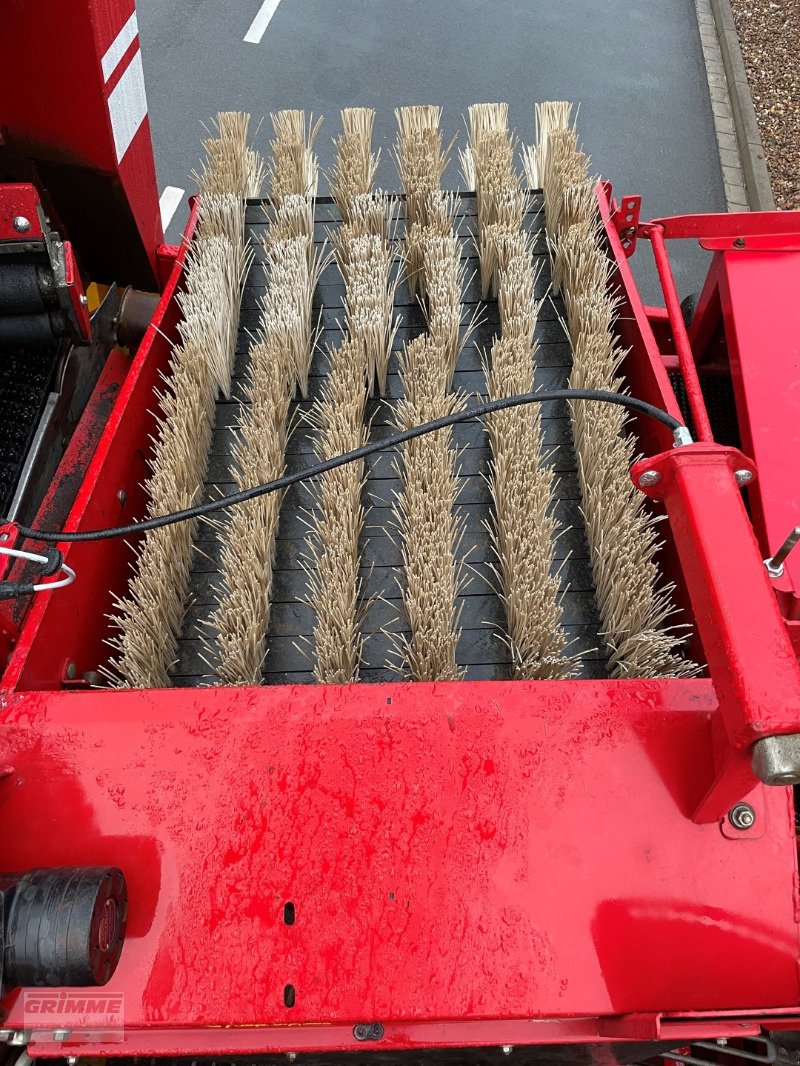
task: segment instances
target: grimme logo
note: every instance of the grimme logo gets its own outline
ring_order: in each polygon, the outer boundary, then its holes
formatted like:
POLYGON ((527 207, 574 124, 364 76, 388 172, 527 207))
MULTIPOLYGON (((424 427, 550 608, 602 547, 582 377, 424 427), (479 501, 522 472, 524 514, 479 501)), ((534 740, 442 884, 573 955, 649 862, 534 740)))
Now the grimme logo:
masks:
POLYGON ((74 992, 52 989, 31 989, 23 991, 23 1026, 37 1031, 40 1035, 44 1033, 55 1034, 56 1039, 67 1041, 74 1035, 82 1040, 109 1041, 119 1041, 123 1040, 124 1016, 124 995, 119 993, 105 993, 99 990, 74 992))

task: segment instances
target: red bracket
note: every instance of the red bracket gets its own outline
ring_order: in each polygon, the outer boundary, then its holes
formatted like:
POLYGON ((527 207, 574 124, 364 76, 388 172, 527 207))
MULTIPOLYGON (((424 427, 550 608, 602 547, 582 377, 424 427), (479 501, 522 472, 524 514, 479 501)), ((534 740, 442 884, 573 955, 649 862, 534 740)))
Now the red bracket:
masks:
POLYGON ((616 229, 625 255, 629 259, 635 251, 639 222, 641 205, 641 195, 634 194, 623 197, 611 216, 610 220, 616 229))
POLYGON ((754 464, 741 451, 715 444, 699 443, 683 446, 636 463, 630 471, 635 484, 652 497, 664 501, 691 601, 693 612, 719 705, 712 721, 714 763, 705 796, 699 799, 693 820, 707 823, 721 818, 758 783, 751 765, 752 745, 763 737, 800 733, 800 670, 741 495, 742 488, 755 481, 754 464))

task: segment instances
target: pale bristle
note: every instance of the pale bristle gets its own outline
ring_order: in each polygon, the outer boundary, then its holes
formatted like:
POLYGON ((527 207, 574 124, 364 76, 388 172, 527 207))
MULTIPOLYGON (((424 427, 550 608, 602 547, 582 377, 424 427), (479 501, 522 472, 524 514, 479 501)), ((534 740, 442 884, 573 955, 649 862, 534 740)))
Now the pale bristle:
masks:
POLYGON ((596 184, 590 180, 565 187, 562 196, 562 215, 561 222, 562 230, 567 231, 572 225, 589 224, 599 228, 600 222, 597 199, 595 193, 596 184))
POLYGON ((477 181, 475 165, 475 158, 471 147, 468 145, 463 149, 459 149, 459 157, 464 190, 467 192, 475 192, 477 181))
POLYGON ((348 249, 352 241, 359 237, 372 235, 380 238, 387 256, 391 252, 390 239, 396 208, 396 201, 388 198, 384 192, 376 191, 358 195, 349 202, 347 212, 349 220, 334 228, 327 228, 327 237, 332 246, 341 272, 345 277, 349 255, 348 249))
MULTIPOLYGON (((328 232, 345 285, 346 335, 339 345, 328 350, 328 376, 310 417, 318 432, 317 455, 322 460, 363 445, 368 434, 364 420, 367 398, 376 381, 379 391, 385 391, 392 341, 397 327, 392 318, 396 280, 391 278, 394 253, 389 239, 395 207, 383 193, 371 189, 379 159, 370 152, 374 112, 367 108, 342 111, 343 134, 337 141, 337 162, 330 182, 343 224, 328 232)), ((358 681, 364 642, 360 624, 366 607, 362 602, 359 543, 365 519, 361 496, 364 479, 364 462, 358 462, 327 472, 315 486, 310 538, 305 566, 309 576, 307 601, 315 614, 313 672, 318 683, 343 684, 358 681)))
POLYGON ((554 242, 563 226, 564 191, 571 186, 585 184, 589 177, 589 158, 578 148, 577 133, 573 128, 553 130, 549 135, 543 168, 543 182, 545 226, 548 237, 554 242))
MULTIPOLYGON (((314 640, 314 676, 317 683, 344 684, 358 681, 364 640, 360 630, 362 585, 359 574, 360 561, 359 542, 364 523, 364 509, 360 498, 364 479, 364 465, 362 461, 327 472, 314 489, 315 504, 310 552, 308 601, 315 613, 314 640)), ((328 352, 329 371, 322 394, 312 413, 312 421, 319 433, 317 456, 322 460, 359 447, 366 442, 365 410, 368 384, 368 371, 364 346, 350 337, 328 352)))
POLYGON ((368 381, 376 383, 381 395, 386 389, 388 366, 393 340, 398 324, 393 318, 393 306, 397 280, 391 278, 393 253, 383 238, 372 233, 350 239, 346 249, 346 256, 339 262, 345 281, 346 328, 353 341, 363 347, 366 361, 368 381))
MULTIPOLYGON (((183 317, 177 328, 182 341, 174 346, 163 388, 155 393, 160 405, 149 466, 147 518, 163 515, 197 503, 202 494, 208 460, 216 396, 229 394, 242 290, 251 259, 244 242, 244 197, 257 194, 262 168, 259 155, 247 146, 249 116, 236 112, 222 112, 216 118, 217 137, 204 141, 206 157, 197 180, 202 193, 197 232, 187 253, 184 288, 178 299, 183 317)), ((138 546, 126 595, 116 598, 110 622, 115 634, 107 641, 115 654, 103 672, 112 684, 122 687, 163 687, 170 684, 169 671, 174 661, 186 602, 196 523, 185 522, 148 532, 138 546)))
POLYGON ((462 321, 462 293, 465 284, 466 266, 461 259, 460 242, 456 236, 426 236, 422 246, 422 253, 427 303, 427 317, 428 331, 434 343, 444 354, 446 362, 446 388, 450 390, 457 361, 463 342, 460 333, 462 321))
POLYGON ((265 247, 268 249, 281 240, 296 238, 305 238, 308 243, 309 250, 313 253, 314 219, 314 201, 311 196, 296 194, 288 194, 281 199, 279 205, 267 214, 271 224, 267 230, 263 240, 265 247))
POLYGON ((247 146, 247 140, 250 115, 240 112, 219 112, 213 123, 216 135, 202 141, 206 156, 199 172, 191 173, 202 196, 232 194, 241 199, 259 196, 264 177, 264 163, 259 153, 247 146))
MULTIPOLYGON (((574 673, 574 661, 568 657, 558 576, 554 566, 554 547, 558 528, 552 513, 553 471, 543 460, 542 435, 537 406, 499 411, 487 420, 492 456, 489 479, 493 505, 490 533, 498 562, 493 569, 505 609, 508 645, 515 677, 527 679, 564 678, 574 673)), ((491 368, 487 368, 489 400, 532 391, 533 383, 531 343, 524 337, 505 336, 492 346, 491 368)))
POLYGON ((442 177, 447 166, 450 148, 443 148, 442 135, 439 128, 441 107, 421 106, 400 108, 395 110, 398 126, 398 137, 394 153, 401 179, 406 195, 406 224, 407 230, 415 223, 426 226, 425 205, 430 193, 440 190, 442 177))
MULTIPOLYGON (((534 269, 528 243, 521 233, 517 241, 522 247, 506 260, 500 259, 498 302, 502 337, 524 341, 529 351, 532 350, 539 306, 536 297, 536 290, 542 268, 534 269)), ((519 384, 532 388, 532 377, 519 384)), ((532 358, 527 360, 532 368, 532 358)))
POLYGON ((273 201, 280 202, 286 195, 298 195, 316 197, 318 180, 318 165, 313 146, 323 120, 319 118, 315 124, 311 115, 307 127, 305 111, 300 110, 284 110, 270 115, 275 136, 271 142, 272 160, 267 170, 269 177, 273 201))
MULTIPOLYGON (((410 632, 397 640, 396 653, 412 680, 454 680, 464 676, 455 655, 460 634, 460 613, 457 602, 463 583, 458 557, 464 524, 455 516, 457 486, 450 430, 444 430, 410 441, 404 447, 400 473, 401 489, 395 506, 402 545, 404 579, 401 594, 410 632)), ((396 407, 398 428, 407 429, 461 408, 464 400, 446 390, 449 367, 447 351, 425 334, 407 344, 400 359, 400 372, 405 394, 396 407)))
POLYGON ((516 141, 508 126, 508 104, 482 104, 469 107, 470 152, 474 165, 477 208, 477 234, 476 245, 479 258, 482 296, 484 300, 497 295, 499 279, 498 242, 521 231, 523 217, 527 207, 527 199, 520 186, 514 163, 516 141))
POLYGON ((336 149, 336 161, 329 178, 332 196, 339 210, 342 220, 346 222, 350 220, 350 205, 358 197, 370 193, 379 163, 380 152, 373 154, 371 148, 375 111, 370 108, 349 108, 341 112, 343 132, 334 142, 336 149))
MULTIPOLYGON (((207 657, 222 684, 261 684, 266 653, 275 545, 281 500, 281 494, 274 493, 249 501, 230 510, 222 529, 221 540, 219 603, 211 619, 204 641, 207 657)), ((295 353, 284 338, 271 334, 252 346, 249 355, 249 372, 235 447, 233 474, 238 487, 242 489, 280 477, 284 470, 288 411, 294 385, 295 353)))
MULTIPOLYGON (((494 506, 489 528, 497 560, 493 569, 506 614, 506 633, 501 637, 509 648, 515 677, 531 679, 565 677, 574 671, 574 661, 567 656, 558 578, 553 565, 558 528, 552 513, 553 472, 544 461, 538 407, 500 411, 487 421, 492 452, 489 481, 494 506)), ((539 306, 535 295, 539 274, 534 268, 530 240, 523 231, 523 218, 528 206, 514 164, 516 141, 508 126, 508 105, 473 105, 469 110, 470 149, 474 164, 477 205, 477 245, 483 299, 498 297, 502 337, 495 342, 486 372, 489 399, 498 399, 534 390, 534 337, 539 306)))
POLYGON ((439 189, 432 189, 419 197, 417 204, 417 220, 406 227, 405 251, 405 269, 411 295, 425 296, 424 244, 427 240, 433 238, 443 238, 452 235, 455 225, 455 217, 459 207, 459 198, 453 193, 446 193, 439 189))
POLYGON ((201 237, 191 243, 186 258, 188 279, 185 290, 176 297, 183 316, 177 327, 183 342, 202 344, 205 348, 218 389, 225 397, 229 396, 232 367, 235 353, 241 295, 246 274, 247 262, 243 260, 241 242, 237 247, 224 237, 201 237))
MULTIPOLYGON (((690 676, 699 668, 683 656, 686 636, 668 625, 675 612, 671 586, 663 586, 655 559, 660 545, 644 496, 633 487, 628 471, 635 457, 635 441, 625 433, 626 416, 623 409, 609 404, 574 402, 570 405, 584 515, 595 587, 605 640, 610 652, 610 672, 616 677, 690 676)), ((569 387, 618 391, 624 386, 618 372, 625 356, 615 341, 613 330, 614 302, 608 291, 610 265, 603 248, 593 186, 588 177, 588 159, 578 148, 576 132, 569 125, 569 111, 562 108, 557 115, 546 115, 538 125, 547 233, 555 248, 553 285, 563 292, 573 356, 569 387)))
MULTIPOLYGON (((181 523, 147 533, 140 546, 126 595, 115 599, 111 622, 117 632, 108 642, 116 654, 104 672, 114 684, 123 687, 144 688, 169 686, 169 670, 174 660, 184 611, 196 523, 181 523)), ((146 484, 149 497, 147 518, 197 504, 202 490, 213 421, 215 390, 208 357, 201 344, 189 343, 175 347, 172 357, 172 374, 166 379, 163 392, 158 394, 162 418, 154 444, 154 453, 150 464, 151 474, 146 484)))
POLYGON ((313 297, 320 275, 328 260, 324 255, 315 253, 312 239, 305 236, 284 238, 272 240, 268 231, 264 244, 266 257, 267 287, 260 301, 262 330, 292 352, 296 385, 304 399, 308 394, 308 378, 316 340, 313 322, 313 297))
POLYGON ((523 152, 523 164, 529 189, 539 189, 543 186, 548 141, 551 131, 568 129, 571 125, 573 105, 565 101, 547 101, 535 104, 535 145, 526 146, 523 152))

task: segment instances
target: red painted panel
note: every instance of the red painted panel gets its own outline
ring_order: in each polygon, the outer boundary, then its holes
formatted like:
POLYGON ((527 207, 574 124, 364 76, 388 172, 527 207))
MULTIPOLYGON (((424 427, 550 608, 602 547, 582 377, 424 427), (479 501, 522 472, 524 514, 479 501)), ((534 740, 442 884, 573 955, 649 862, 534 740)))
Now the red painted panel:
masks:
MULTIPOLYGON (((12 868, 63 863, 117 863, 126 871, 132 903, 128 941, 110 989, 125 992, 127 1025, 161 1027, 498 1019, 793 1005, 798 999, 794 825, 788 790, 759 790, 752 795, 764 834, 733 839, 716 824, 694 825, 689 816, 704 785, 711 754, 710 716, 716 705, 709 681, 476 683, 85 693, 27 693, 5 697, 0 762, 15 768, 0 784, 5 861, 12 868), (282 1005, 286 984, 296 987, 296 1007, 282 1005), (285 902, 295 904, 295 924, 284 924, 285 902)), ((8 1021, 19 1024, 17 1003, 8 1021)))
MULTIPOLYGON (((743 446, 755 462, 759 473, 758 486, 749 493, 754 520, 764 556, 774 553, 794 526, 800 524, 800 308, 800 252, 758 252, 741 251, 722 254, 719 267, 719 287, 743 446)), ((795 550, 787 560, 784 579, 775 585, 800 595, 800 550, 795 550)), ((800 238, 800 222, 795 236, 800 238)))

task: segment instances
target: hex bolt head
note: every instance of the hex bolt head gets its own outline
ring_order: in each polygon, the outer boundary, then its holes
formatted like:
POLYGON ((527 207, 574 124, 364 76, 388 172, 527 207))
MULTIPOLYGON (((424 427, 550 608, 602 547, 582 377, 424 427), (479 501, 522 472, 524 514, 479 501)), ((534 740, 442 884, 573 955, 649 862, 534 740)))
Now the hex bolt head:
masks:
POLYGON ((751 471, 746 469, 743 469, 735 471, 735 478, 738 486, 743 486, 751 482, 753 478, 753 475, 751 471))
POLYGON ((510 1055, 513 1050, 513 1046, 509 1045, 503 1045, 501 1048, 503 1055, 510 1055))
POLYGON ((746 830, 752 828, 756 819, 755 811, 749 803, 738 803, 728 812, 728 820, 733 827, 740 830, 746 830))
POLYGON ((638 483, 641 488, 651 487, 657 485, 661 480, 661 474, 656 471, 645 471, 640 475, 638 483))
POLYGON ((85 294, 81 294, 79 299, 80 305, 86 307, 88 304, 88 298, 85 294))
POLYGON ((742 248, 746 247, 746 242, 745 238, 740 236, 734 240, 733 245, 736 248, 742 248))
POLYGON ((12 224, 15 231, 19 233, 27 233, 30 229, 30 221, 25 216, 19 215, 14 218, 12 224))

